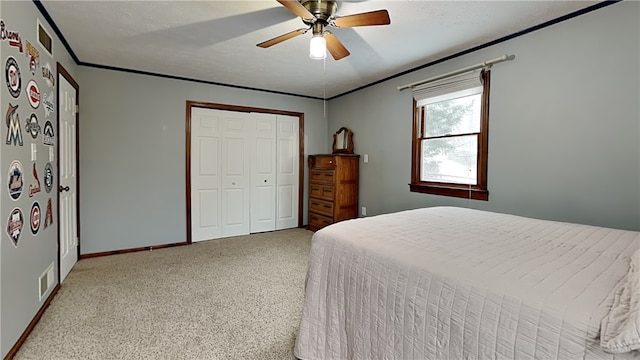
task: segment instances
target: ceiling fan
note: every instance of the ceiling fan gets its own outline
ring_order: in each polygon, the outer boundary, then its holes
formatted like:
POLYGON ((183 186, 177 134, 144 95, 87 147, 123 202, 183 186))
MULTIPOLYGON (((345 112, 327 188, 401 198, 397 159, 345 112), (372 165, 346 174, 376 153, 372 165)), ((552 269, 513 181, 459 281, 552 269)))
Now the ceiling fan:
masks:
POLYGON ((334 59, 339 60, 351 54, 335 35, 325 28, 330 27, 342 28, 349 27, 379 25, 387 25, 391 23, 387 10, 380 10, 343 16, 335 16, 338 5, 336 0, 275 0, 300 18, 309 27, 301 28, 257 44, 258 47, 267 48, 312 30, 313 36, 310 43, 310 57, 314 59, 325 59, 327 48, 334 59))

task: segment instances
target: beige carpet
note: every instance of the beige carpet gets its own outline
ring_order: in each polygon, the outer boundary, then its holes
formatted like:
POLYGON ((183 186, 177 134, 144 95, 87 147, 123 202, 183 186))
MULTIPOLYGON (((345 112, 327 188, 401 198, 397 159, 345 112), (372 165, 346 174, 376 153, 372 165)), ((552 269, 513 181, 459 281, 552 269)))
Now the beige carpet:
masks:
POLYGON ((299 323, 312 232, 302 229, 291 229, 281 231, 202 242, 187 246, 80 260, 71 272, 42 318, 14 359, 294 359, 292 351, 299 323))

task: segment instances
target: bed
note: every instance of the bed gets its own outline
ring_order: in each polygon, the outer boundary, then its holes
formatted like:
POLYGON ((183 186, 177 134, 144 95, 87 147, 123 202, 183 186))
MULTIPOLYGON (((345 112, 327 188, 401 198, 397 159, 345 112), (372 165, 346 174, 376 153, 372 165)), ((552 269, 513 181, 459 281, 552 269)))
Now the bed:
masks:
POLYGON ((432 207, 345 221, 321 229, 313 234, 302 315, 294 352, 297 358, 305 360, 362 359, 616 359, 640 358, 638 332, 640 328, 638 263, 640 259, 640 232, 622 230, 537 219, 456 207, 432 207))

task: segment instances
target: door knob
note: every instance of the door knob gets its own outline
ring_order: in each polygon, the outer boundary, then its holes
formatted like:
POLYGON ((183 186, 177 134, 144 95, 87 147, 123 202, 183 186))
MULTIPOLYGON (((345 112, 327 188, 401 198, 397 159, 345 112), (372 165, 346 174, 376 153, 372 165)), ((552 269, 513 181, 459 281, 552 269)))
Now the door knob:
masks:
POLYGON ((69 186, 64 186, 64 187, 60 185, 59 187, 59 191, 61 192, 65 191, 69 191, 70 190, 69 186))

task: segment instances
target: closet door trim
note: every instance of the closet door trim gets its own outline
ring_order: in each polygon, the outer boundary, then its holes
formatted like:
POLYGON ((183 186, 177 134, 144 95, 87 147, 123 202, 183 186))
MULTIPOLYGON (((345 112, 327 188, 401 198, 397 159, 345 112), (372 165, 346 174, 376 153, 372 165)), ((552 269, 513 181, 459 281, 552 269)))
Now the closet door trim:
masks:
POLYGON ((298 227, 303 228, 303 209, 304 183, 304 113, 273 109, 241 106, 235 105, 214 103, 190 101, 186 101, 186 139, 185 143, 186 149, 186 167, 185 171, 186 181, 186 192, 187 238, 187 244, 192 243, 191 214, 191 111, 193 107, 251 113, 250 112, 293 116, 299 118, 299 125, 298 134, 299 138, 298 145, 299 150, 298 199, 298 227))

